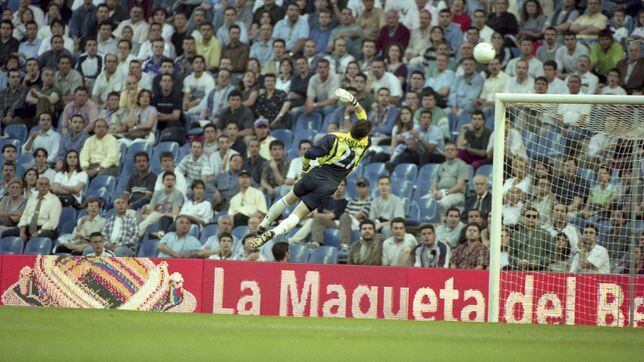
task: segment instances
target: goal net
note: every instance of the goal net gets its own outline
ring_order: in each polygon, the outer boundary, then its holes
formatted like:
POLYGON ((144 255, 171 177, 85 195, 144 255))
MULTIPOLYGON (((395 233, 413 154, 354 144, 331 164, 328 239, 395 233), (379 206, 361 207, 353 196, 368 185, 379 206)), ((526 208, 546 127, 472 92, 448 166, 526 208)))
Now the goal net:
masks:
POLYGON ((644 97, 632 96, 541 95, 517 95, 501 94, 496 96, 492 207, 489 321, 514 323, 583 324, 621 326, 644 325, 644 275, 644 226, 644 184, 642 180, 644 173, 644 97))

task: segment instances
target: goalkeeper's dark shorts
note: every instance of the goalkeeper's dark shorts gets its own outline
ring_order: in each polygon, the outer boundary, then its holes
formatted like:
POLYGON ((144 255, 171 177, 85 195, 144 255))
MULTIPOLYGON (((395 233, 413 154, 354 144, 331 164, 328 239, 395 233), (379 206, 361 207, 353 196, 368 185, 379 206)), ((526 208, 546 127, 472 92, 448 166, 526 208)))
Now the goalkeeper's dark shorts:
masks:
POLYGON ((295 183, 293 190, 294 194, 305 204, 310 211, 317 209, 323 202, 334 194, 342 180, 320 167, 315 167, 295 183))

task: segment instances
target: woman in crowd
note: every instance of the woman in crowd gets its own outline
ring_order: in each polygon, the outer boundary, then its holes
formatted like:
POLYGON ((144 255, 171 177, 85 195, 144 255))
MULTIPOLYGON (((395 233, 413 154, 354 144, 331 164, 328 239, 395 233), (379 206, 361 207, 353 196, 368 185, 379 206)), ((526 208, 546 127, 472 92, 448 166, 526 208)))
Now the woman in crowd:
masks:
MULTIPOLYGON (((539 1, 533 0, 528 0, 523 3, 521 14, 521 18, 518 35, 522 37, 526 37, 534 42, 539 41, 543 39, 543 31, 547 19, 545 15, 543 15, 543 10, 539 1)), ((534 50, 538 49, 535 45, 534 50)))
POLYGON ((403 89, 404 89, 408 73, 408 69, 407 65, 403 61, 403 55, 402 48, 397 44, 393 44, 388 47, 385 53, 385 62, 387 67, 387 71, 391 72, 393 74, 399 79, 403 89))
POLYGON ((293 62, 289 59, 282 59, 280 62, 279 69, 280 73, 277 77, 276 84, 276 89, 281 90, 288 93, 290 89, 291 80, 293 76, 293 62))
POLYGON ((81 209, 82 199, 82 194, 85 187, 88 183, 88 175, 81 169, 79 159, 79 153, 74 149, 68 151, 63 162, 63 167, 62 171, 57 173, 54 179, 53 186, 53 191, 59 198, 63 207, 71 206, 77 209, 81 209))
POLYGON ((342 87, 346 89, 346 88, 353 87, 353 82, 356 75, 360 73, 360 67, 358 62, 356 61, 352 61, 348 63, 343 76, 342 83, 342 87))
MULTIPOLYGON (((240 83, 238 87, 242 94, 242 105, 249 109, 253 110, 259 94, 259 87, 256 80, 258 75, 252 70, 247 70, 244 74, 240 83)), ((249 60, 249 66, 252 62, 249 60)))
POLYGON ((552 210, 554 204, 555 198, 552 192, 549 178, 543 177, 536 180, 536 184, 533 188, 533 192, 532 193, 533 197, 531 205, 539 211, 540 219, 540 223, 546 225, 550 225, 552 210))
POLYGON ((7 185, 7 194, 0 199, 0 236, 5 231, 16 227, 21 217, 27 203, 27 199, 23 194, 23 182, 18 179, 12 179, 7 185))
POLYGON ((138 93, 136 105, 130 113, 128 124, 128 132, 118 141, 129 147, 132 143, 139 141, 143 141, 151 145, 154 144, 157 119, 157 108, 151 105, 152 94, 149 90, 143 89, 138 93))
POLYGON ((555 272, 565 273, 569 271, 572 258, 569 240, 567 235, 563 232, 559 232, 555 237, 555 250, 554 261, 548 266, 548 271, 555 272))
POLYGON ((36 182, 39 176, 36 168, 31 168, 26 170, 24 176, 23 174, 24 195, 27 199, 36 192, 36 182))
POLYGON ((495 49, 496 53, 496 57, 501 63, 501 67, 504 69, 509 61, 513 57, 510 49, 506 46, 504 38, 502 34, 497 32, 493 32, 491 40, 492 44, 495 49))

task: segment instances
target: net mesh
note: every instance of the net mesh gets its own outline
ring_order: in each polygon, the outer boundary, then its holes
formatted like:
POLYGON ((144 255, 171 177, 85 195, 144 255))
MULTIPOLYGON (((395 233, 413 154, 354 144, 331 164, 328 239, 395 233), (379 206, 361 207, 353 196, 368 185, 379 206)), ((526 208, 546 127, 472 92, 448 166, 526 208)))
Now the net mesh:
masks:
MULTIPOLYGON (((500 296, 500 321, 512 322, 562 323, 573 324, 580 321, 600 325, 628 325, 629 308, 644 288, 644 279, 636 276, 644 271, 642 253, 644 249, 643 188, 644 163, 642 159, 644 128, 644 113, 641 106, 628 105, 524 103, 506 105, 506 127, 503 172, 503 225, 500 256, 502 272, 500 296), (531 293, 530 304, 526 305, 527 293, 531 293)), ((635 303, 636 319, 644 307, 635 303)))

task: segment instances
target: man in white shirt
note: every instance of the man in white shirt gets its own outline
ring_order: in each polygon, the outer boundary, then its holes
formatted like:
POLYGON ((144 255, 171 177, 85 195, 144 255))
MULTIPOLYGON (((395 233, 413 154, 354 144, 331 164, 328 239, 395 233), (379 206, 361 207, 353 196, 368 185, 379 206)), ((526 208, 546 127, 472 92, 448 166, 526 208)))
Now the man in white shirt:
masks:
POLYGON ((550 60, 545 62, 543 66, 544 71, 544 75, 548 82, 548 87, 547 94, 567 94, 568 90, 565 82, 557 76, 557 69, 558 67, 555 61, 550 60))
POLYGON ((575 34, 569 31, 564 33, 564 45, 557 50, 555 57, 558 67, 560 79, 575 72, 577 65, 577 59, 582 55, 588 55, 589 51, 586 46, 577 42, 577 38, 575 34))
POLYGON ((189 113, 195 113, 199 114, 202 108, 198 107, 201 102, 215 87, 215 83, 213 77, 209 74, 205 72, 205 60, 203 56, 197 55, 193 60, 192 64, 193 68, 193 72, 184 79, 183 84, 183 104, 184 112, 189 113))
POLYGON ((307 139, 300 141, 298 145, 298 150, 300 154, 300 157, 297 157, 291 160, 289 167, 284 184, 287 185, 294 185, 296 181, 302 174, 302 158, 306 152, 312 147, 312 142, 307 139))
POLYGON ((511 77, 501 70, 501 63, 498 58, 494 58, 487 65, 490 74, 485 81, 483 85, 483 90, 479 98, 475 102, 478 109, 482 110, 487 117, 493 114, 494 108, 495 94, 503 92, 506 83, 511 77))
POLYGON ((224 24, 217 30, 216 35, 218 39, 223 45, 227 45, 230 43, 229 30, 230 26, 235 25, 240 26, 240 41, 243 43, 248 44, 249 40, 248 35, 248 30, 245 23, 237 19, 237 9, 233 7, 228 7, 224 12, 224 24))
POLYGON ((112 35, 112 25, 108 20, 99 24, 99 28, 97 37, 98 53, 99 55, 104 56, 107 54, 118 54, 118 47, 117 42, 112 35))
POLYGON ((411 266, 411 256, 417 244, 417 240, 413 235, 406 232, 405 223, 404 218, 393 218, 390 223, 392 236, 388 238, 383 242, 382 253, 382 266, 411 266))
POLYGON ((238 177, 240 192, 231 199, 230 205, 228 213, 233 219, 235 226, 243 225, 247 225, 249 218, 255 216, 262 219, 267 212, 268 211, 264 194, 258 189, 251 187, 251 173, 246 170, 242 170, 238 177))
POLYGON ((94 232, 89 236, 90 240, 90 245, 92 249, 91 253, 87 254, 87 257, 115 257, 115 255, 112 251, 105 248, 105 244, 103 236, 101 232, 94 232))
POLYGON ((114 54, 106 54, 104 57, 104 70, 100 73, 95 82, 92 91, 92 100, 98 105, 106 104, 108 95, 112 92, 121 90, 124 82, 122 75, 117 72, 117 56, 114 54))
POLYGON ((334 72, 338 74, 344 74, 347 66, 351 62, 355 60, 353 56, 347 53, 347 46, 346 41, 342 38, 337 38, 333 43, 333 53, 325 57, 330 62, 331 72, 334 72))
POLYGON ((508 79, 505 84, 504 89, 504 93, 523 94, 529 94, 533 93, 534 89, 534 79, 528 73, 528 64, 525 60, 520 60, 516 62, 515 73, 516 75, 508 79))
POLYGON ((599 82, 599 78, 591 72, 591 63, 590 58, 586 55, 581 55, 577 60, 577 74, 581 80, 581 91, 585 94, 593 95, 596 93, 598 84, 599 82))
POLYGON ((45 177, 39 177, 36 183, 37 192, 32 195, 29 199, 18 224, 18 230, 13 231, 19 231, 19 237, 25 242, 35 237, 46 237, 51 239, 52 241, 56 239, 58 235, 57 228, 62 210, 62 206, 60 201, 55 195, 50 192, 50 181, 45 177))
MULTIPOLYGON (((160 156, 162 171, 158 176, 155 183, 154 190, 155 192, 159 191, 163 189, 163 178, 166 172, 170 172, 174 173, 175 169, 174 157, 171 152, 163 152, 160 156)), ((175 173, 175 189, 177 190, 185 197, 187 193, 188 185, 187 181, 182 173, 175 173)))
POLYGON ((52 116, 49 112, 40 113, 39 122, 40 130, 34 130, 29 137, 23 147, 23 153, 30 153, 39 148, 47 150, 49 156, 47 162, 51 164, 56 162, 58 155, 61 142, 61 135, 52 128, 52 116))
POLYGON ((529 74, 533 78, 543 75, 543 63, 533 55, 533 42, 529 39, 525 38, 520 41, 520 57, 514 58, 509 61, 506 67, 506 71, 509 76, 514 76, 517 62, 521 60, 528 62, 529 74))
POLYGON ((549 231, 553 238, 560 233, 564 233, 569 241, 571 254, 576 254, 579 250, 579 241, 580 239, 578 230, 576 226, 568 222, 567 217, 567 206, 562 203, 558 203, 554 205, 552 215, 552 224, 543 226, 544 230, 549 231))
POLYGON ((575 254, 572 260, 570 272, 573 273, 596 274, 610 274, 610 259, 607 249, 600 245, 596 244, 597 233, 597 228, 592 224, 587 224, 583 230, 582 239, 579 245, 579 253, 575 254))
POLYGON ((483 9, 477 9, 474 13, 473 25, 479 29, 479 36, 482 41, 489 43, 491 43, 492 34, 494 33, 494 30, 488 26, 486 24, 487 15, 483 9))
POLYGON ((318 60, 316 73, 309 81, 307 92, 307 99, 304 108, 304 113, 309 114, 315 111, 321 112, 326 115, 334 111, 337 102, 337 98, 334 91, 340 87, 340 76, 330 72, 330 66, 329 61, 323 58, 318 60))
POLYGON ((373 79, 372 88, 377 90, 382 88, 386 88, 390 90, 390 103, 397 104, 400 99, 402 95, 402 87, 399 79, 393 74, 387 71, 386 70, 385 61, 381 59, 377 59, 372 62, 372 72, 374 77, 373 79))
POLYGON ((149 27, 148 23, 144 19, 144 10, 141 6, 136 4, 131 7, 129 15, 130 17, 129 19, 122 21, 114 32, 114 35, 118 38, 122 38, 122 31, 125 26, 130 26, 133 30, 133 34, 132 41, 142 44, 147 39, 149 27))

